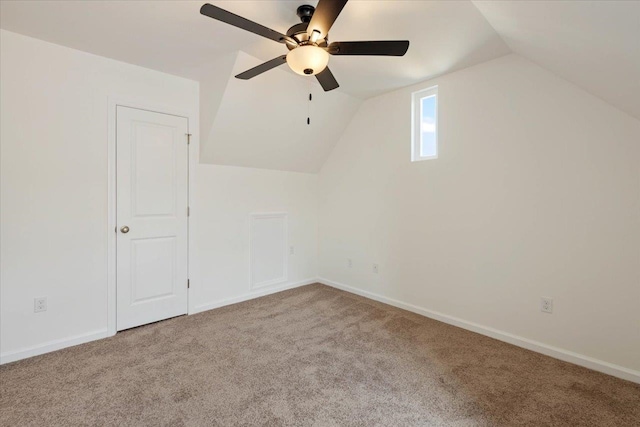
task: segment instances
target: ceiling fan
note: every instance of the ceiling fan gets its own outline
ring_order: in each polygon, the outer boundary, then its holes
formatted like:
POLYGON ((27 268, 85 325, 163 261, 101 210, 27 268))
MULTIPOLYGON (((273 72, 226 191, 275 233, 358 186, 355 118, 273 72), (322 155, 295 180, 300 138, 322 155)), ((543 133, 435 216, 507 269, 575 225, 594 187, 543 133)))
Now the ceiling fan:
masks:
POLYGON ((303 5, 297 8, 297 14, 302 22, 293 26, 287 31, 286 35, 234 14, 211 4, 204 4, 200 10, 201 14, 270 39, 286 45, 289 50, 289 54, 280 56, 237 75, 236 78, 247 80, 278 66, 287 63, 292 70, 298 74, 308 76, 315 75, 318 81, 326 92, 335 89, 340 86, 328 67, 329 55, 365 55, 388 56, 403 56, 409 48, 409 41, 367 41, 337 42, 329 43, 328 34, 331 27, 346 4, 348 0, 320 0, 316 8, 309 5, 303 5))

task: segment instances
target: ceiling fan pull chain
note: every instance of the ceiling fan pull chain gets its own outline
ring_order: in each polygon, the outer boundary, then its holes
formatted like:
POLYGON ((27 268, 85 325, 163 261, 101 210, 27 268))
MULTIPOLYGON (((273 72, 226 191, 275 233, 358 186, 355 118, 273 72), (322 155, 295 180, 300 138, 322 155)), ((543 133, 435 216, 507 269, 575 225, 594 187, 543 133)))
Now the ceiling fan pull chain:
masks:
POLYGON ((308 110, 307 125, 310 125, 310 107, 312 99, 311 86, 311 82, 309 79, 308 88, 309 86, 308 110))

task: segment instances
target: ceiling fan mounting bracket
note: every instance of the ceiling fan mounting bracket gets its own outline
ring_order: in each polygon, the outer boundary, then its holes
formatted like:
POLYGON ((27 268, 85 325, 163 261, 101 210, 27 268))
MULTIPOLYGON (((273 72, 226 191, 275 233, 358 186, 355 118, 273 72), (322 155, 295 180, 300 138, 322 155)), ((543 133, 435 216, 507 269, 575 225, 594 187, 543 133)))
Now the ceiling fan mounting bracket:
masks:
POLYGON ((296 15, 300 18, 302 23, 308 24, 311 20, 312 17, 315 10, 315 7, 310 5, 302 5, 297 8, 296 15))

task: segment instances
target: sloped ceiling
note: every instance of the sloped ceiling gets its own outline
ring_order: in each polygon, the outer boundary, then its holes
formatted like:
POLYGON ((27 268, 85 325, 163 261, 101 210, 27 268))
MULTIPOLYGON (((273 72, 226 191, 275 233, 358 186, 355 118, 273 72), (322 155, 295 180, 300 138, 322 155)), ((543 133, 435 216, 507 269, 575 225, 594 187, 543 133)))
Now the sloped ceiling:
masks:
MULTIPOLYGON (((197 80, 205 69, 221 55, 240 50, 265 61, 288 52, 282 45, 200 15, 199 8, 205 1, 29 1, 0 1, 0 26, 4 29, 107 57, 197 80)), ((495 58, 510 53, 509 49, 470 1, 368 0, 350 0, 332 29, 330 40, 409 39, 412 43, 407 56, 399 58, 333 57, 330 65, 341 85, 338 90, 353 96, 366 98, 440 74, 495 58)), ((226 1, 208 0, 214 4, 282 32, 300 22, 295 12, 300 4, 317 4, 317 0, 264 0, 226 1)))
POLYGON ((640 1, 477 1, 473 2, 488 21, 502 37, 512 51, 530 60, 579 86, 640 120, 640 1))
POLYGON ((208 129, 201 125, 203 140, 200 162, 303 172, 318 172, 345 128, 360 105, 361 100, 338 91, 324 93, 319 85, 308 79, 298 79, 283 67, 272 70, 255 78, 255 85, 232 77, 236 74, 263 62, 247 54, 239 52, 230 73, 226 75, 227 81, 219 105, 210 107, 218 110, 208 129), (308 101, 310 92, 312 100, 308 101))
MULTIPOLYGON (((287 52, 285 46, 200 15, 198 10, 204 1, 6 1, 0 2, 0 26, 4 29, 107 57, 200 81, 201 162, 307 172, 316 172, 323 163, 357 108, 361 99, 373 96, 441 74, 498 57, 511 52, 470 1, 366 1, 350 0, 331 31, 331 40, 406 39, 412 41, 408 54, 401 58, 333 57, 330 66, 342 87, 325 94, 314 79, 295 75, 286 65, 249 81, 235 80, 232 75, 287 52), (309 90, 314 94, 311 110, 311 125, 306 124, 309 90)), ((295 12, 300 4, 317 4, 317 0, 287 0, 213 1, 216 5, 282 32, 300 21, 295 12)))
MULTIPOLYGON (((235 80, 233 74, 287 52, 282 45, 200 15, 198 10, 204 1, 0 1, 0 28, 107 57, 199 81, 201 85, 201 160, 205 162, 307 172, 317 171, 358 105, 359 100, 515 52, 571 81, 628 113, 640 119, 640 2, 586 1, 490 1, 350 0, 331 31, 330 40, 407 39, 411 41, 409 52, 402 58, 376 57, 331 57, 330 67, 342 87, 324 94, 314 79, 294 75, 286 65, 249 81, 235 80), (306 94, 310 89, 315 95, 311 108, 312 125, 306 126, 306 94)), ((317 1, 264 0, 212 1, 216 5, 282 32, 299 21, 295 14, 296 8, 303 3, 315 5, 317 1)))
MULTIPOLYGON (((435 76, 473 65, 511 53, 508 47, 470 1, 362 0, 351 0, 345 7, 330 32, 330 41, 375 40, 410 40, 410 47, 405 57, 332 57, 329 66, 341 86, 338 90, 353 96, 364 99, 425 80, 435 76)), ((254 43, 244 48, 245 52, 265 61, 283 54, 282 46, 259 37, 254 43)), ((267 22, 257 14, 255 19, 285 33, 287 28, 298 22, 295 13, 297 6, 306 3, 315 5, 318 1, 282 1, 282 7, 289 10, 286 20, 267 22)), ((233 5, 214 2, 235 12, 233 5)), ((226 24, 211 22, 215 26, 223 26, 226 24)))

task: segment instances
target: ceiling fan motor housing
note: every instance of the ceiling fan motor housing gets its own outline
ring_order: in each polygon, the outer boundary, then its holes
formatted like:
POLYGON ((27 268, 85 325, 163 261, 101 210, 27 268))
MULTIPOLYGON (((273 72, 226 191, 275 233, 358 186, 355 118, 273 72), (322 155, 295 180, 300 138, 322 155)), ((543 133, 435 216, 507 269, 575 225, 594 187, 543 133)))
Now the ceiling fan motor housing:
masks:
MULTIPOLYGON (((288 29, 286 35, 293 38, 301 45, 310 44, 307 29, 315 10, 314 6, 308 5, 300 5, 297 10, 297 16, 301 19, 301 23, 294 25, 288 29)), ((316 40, 315 45, 323 48, 328 46, 328 37, 316 40)), ((285 44, 289 50, 295 49, 298 46, 293 46, 289 44, 285 44)))

